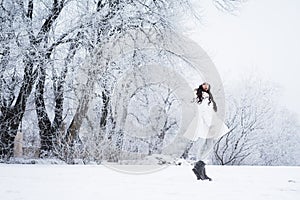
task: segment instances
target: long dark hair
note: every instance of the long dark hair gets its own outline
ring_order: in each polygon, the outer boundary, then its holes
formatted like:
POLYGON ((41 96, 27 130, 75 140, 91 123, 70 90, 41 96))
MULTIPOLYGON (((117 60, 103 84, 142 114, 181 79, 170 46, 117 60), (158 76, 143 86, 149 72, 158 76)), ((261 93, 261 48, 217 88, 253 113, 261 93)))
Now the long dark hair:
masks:
POLYGON ((213 108, 216 113, 217 111, 217 106, 213 98, 212 94, 210 90, 211 90, 211 88, 210 84, 209 84, 206 82, 202 83, 199 87, 199 88, 195 89, 197 90, 196 96, 197 94, 196 101, 197 103, 201 104, 203 99, 202 92, 205 92, 209 94, 209 100, 208 104, 209 106, 212 101, 213 105, 213 108), (209 87, 207 91, 204 90, 202 86, 203 85, 205 84, 208 84, 209 87))

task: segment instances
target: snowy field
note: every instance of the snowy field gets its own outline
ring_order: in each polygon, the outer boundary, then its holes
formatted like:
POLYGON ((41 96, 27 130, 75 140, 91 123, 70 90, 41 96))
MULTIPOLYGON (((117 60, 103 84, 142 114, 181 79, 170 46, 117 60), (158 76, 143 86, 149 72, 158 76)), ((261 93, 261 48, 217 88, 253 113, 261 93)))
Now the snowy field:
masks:
POLYGON ((136 175, 121 173, 113 170, 101 165, 90 165, 86 166, 80 165, 10 165, 0 164, 0 200, 64 200, 68 199, 73 200, 107 200, 114 199, 165 200, 189 200, 205 199, 209 200, 216 199, 228 200, 241 199, 245 200, 249 199, 262 200, 270 199, 275 200, 293 200, 300 199, 300 167, 261 167, 239 166, 206 166, 207 173, 213 180, 212 182, 206 181, 198 181, 191 170, 192 166, 171 166, 151 174, 136 175))

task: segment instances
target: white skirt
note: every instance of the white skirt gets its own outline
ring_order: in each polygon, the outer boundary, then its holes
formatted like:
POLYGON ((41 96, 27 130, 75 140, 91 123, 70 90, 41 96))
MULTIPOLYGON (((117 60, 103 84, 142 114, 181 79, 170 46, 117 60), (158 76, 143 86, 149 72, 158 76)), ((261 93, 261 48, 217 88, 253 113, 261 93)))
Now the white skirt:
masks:
POLYGON ((213 102, 209 106, 208 104, 208 100, 204 99, 202 103, 197 105, 197 110, 196 117, 194 117, 188 128, 184 134, 183 135, 184 137, 189 139, 190 140, 195 141, 199 139, 199 138, 208 139, 217 139, 229 132, 229 130, 225 123, 221 120, 213 109, 213 102))

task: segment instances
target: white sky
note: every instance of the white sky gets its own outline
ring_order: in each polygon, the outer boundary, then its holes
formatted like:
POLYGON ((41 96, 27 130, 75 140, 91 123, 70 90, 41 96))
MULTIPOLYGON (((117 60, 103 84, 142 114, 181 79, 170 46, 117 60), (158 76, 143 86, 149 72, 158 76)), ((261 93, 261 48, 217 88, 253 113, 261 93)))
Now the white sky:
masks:
MULTIPOLYGON (((207 52, 215 64, 221 75, 223 82, 227 82, 255 69, 258 69, 258 76, 277 83, 283 87, 281 95, 282 101, 287 107, 298 114, 298 119, 300 119, 300 88, 299 90, 300 82, 300 0, 249 0, 243 4, 238 13, 235 15, 220 11, 213 5, 212 0, 201 0, 201 6, 203 10, 201 13, 203 21, 197 24, 198 28, 197 32, 191 33, 191 38, 198 42, 203 49, 207 52)), ((195 30, 195 26, 186 28, 188 30, 195 30)))

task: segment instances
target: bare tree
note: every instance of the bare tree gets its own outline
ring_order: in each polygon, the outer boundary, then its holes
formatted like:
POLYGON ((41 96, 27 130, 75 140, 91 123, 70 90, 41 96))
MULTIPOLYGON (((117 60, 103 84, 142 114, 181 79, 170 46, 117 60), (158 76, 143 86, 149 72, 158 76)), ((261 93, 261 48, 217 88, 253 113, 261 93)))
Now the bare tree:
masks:
POLYGON ((254 77, 251 77, 237 83, 233 90, 227 92, 227 109, 226 122, 230 130, 230 131, 219 139, 214 146, 213 162, 217 164, 226 165, 236 165, 243 164, 246 159, 255 153, 255 149, 259 143, 259 136, 268 130, 270 121, 274 113, 273 93, 275 92, 275 88, 267 83, 260 80, 254 77))

